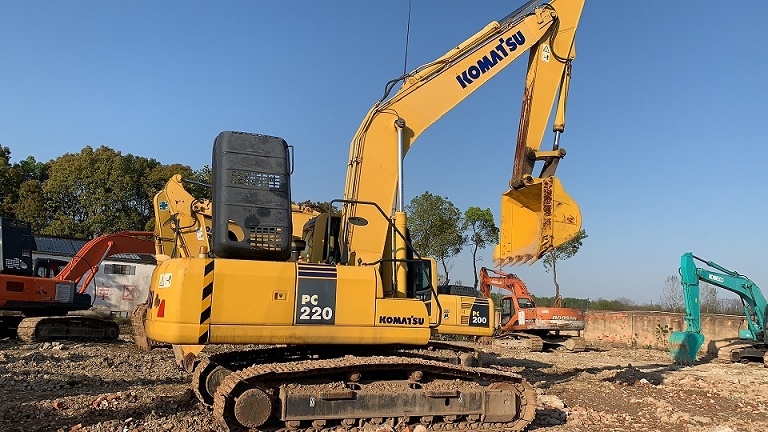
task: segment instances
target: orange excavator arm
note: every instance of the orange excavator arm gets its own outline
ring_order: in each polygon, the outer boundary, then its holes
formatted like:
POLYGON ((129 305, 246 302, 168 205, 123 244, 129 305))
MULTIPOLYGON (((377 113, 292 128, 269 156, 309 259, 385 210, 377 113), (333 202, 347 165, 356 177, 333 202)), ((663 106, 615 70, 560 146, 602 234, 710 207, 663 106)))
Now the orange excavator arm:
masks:
POLYGON ((480 271, 480 290, 484 298, 490 298, 492 286, 508 291, 517 297, 525 297, 532 298, 525 284, 517 275, 483 267, 480 271), (492 276, 488 273, 493 272, 496 276, 492 276))
POLYGON ((104 235, 93 239, 84 245, 55 278, 61 280, 73 281, 79 283, 83 276, 88 275, 78 293, 83 294, 95 275, 102 261, 110 256, 128 253, 154 255, 156 252, 153 232, 137 231, 125 231, 114 234, 104 235))

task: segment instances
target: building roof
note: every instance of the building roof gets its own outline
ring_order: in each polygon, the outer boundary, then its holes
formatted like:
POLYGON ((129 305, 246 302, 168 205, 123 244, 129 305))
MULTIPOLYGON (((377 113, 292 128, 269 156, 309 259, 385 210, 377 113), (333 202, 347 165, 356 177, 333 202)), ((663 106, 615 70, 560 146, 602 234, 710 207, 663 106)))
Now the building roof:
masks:
MULTIPOLYGON (((71 257, 75 256, 77 253, 89 240, 50 236, 35 235, 34 238, 36 246, 35 252, 40 253, 66 256, 71 257)), ((108 260, 123 261, 138 263, 155 265, 156 261, 152 255, 134 254, 117 254, 108 258, 108 260)))
POLYGON ((70 256, 74 256, 89 240, 84 240, 60 237, 46 236, 34 236, 36 247, 36 251, 43 253, 60 254, 70 256))

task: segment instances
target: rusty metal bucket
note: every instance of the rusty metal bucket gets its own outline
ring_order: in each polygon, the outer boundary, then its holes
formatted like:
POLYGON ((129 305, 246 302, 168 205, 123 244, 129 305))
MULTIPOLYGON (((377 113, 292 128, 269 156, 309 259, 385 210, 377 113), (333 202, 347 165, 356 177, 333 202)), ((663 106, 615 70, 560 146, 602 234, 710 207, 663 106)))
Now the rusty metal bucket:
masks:
POLYGON ((532 264, 548 252, 573 238, 581 228, 581 212, 575 201, 568 195, 557 178, 553 176, 542 179, 537 179, 531 184, 519 189, 510 189, 501 196, 501 215, 500 242, 494 252, 494 261, 497 266, 512 265, 522 263, 532 264))
POLYGON ((689 365, 694 363, 697 358, 697 354, 704 342, 704 337, 701 333, 686 332, 674 332, 670 335, 668 348, 671 357, 674 362, 680 364, 685 364, 689 365))

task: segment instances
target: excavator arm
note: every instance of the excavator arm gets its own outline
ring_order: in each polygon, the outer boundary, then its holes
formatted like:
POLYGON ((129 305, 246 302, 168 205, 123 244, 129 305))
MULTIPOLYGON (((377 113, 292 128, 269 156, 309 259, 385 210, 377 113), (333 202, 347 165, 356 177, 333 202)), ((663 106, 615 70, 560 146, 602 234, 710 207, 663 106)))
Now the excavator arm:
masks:
MULTIPOLYGON (((173 258, 195 257, 204 250, 206 254, 210 248, 208 237, 211 229, 211 203, 207 200, 199 200, 192 196, 183 186, 183 179, 181 175, 177 174, 170 178, 165 187, 156 194, 154 198, 155 225, 154 231, 159 241, 158 253, 173 258)), ((239 233, 242 237, 242 229, 239 233)))
POLYGON ((526 285, 517 275, 503 272, 498 270, 490 269, 482 267, 480 271, 480 289, 481 293, 484 298, 491 298, 491 288, 496 287, 505 290, 516 296, 531 297, 526 285), (492 277, 489 272, 496 274, 492 277))
POLYGON ((135 231, 125 231, 114 234, 104 235, 91 240, 82 247, 65 267, 58 273, 54 279, 64 281, 73 281, 78 284, 85 275, 86 277, 79 291, 80 294, 84 293, 97 272, 101 262, 108 257, 119 254, 141 254, 154 255, 156 251, 153 232, 135 231))
POLYGON ((559 134, 564 130, 564 117, 571 62, 575 55, 574 39, 584 2, 580 0, 552 0, 546 3, 531 1, 499 22, 495 21, 438 59, 388 83, 384 97, 370 110, 354 137, 351 145, 343 209, 343 227, 348 227, 345 241, 350 261, 365 264, 375 263, 388 255, 385 249, 389 223, 374 206, 364 205, 360 201, 376 203, 386 211, 403 208, 402 187, 402 159, 420 134, 434 122, 526 52, 530 50, 520 123, 509 189, 501 197, 501 240, 493 256, 499 265, 535 261, 548 251, 572 238, 580 230, 581 218, 579 209, 554 176, 558 161, 566 152, 559 147, 559 134), (542 139, 554 104, 558 98, 553 150, 541 151, 542 139), (544 161, 543 171, 537 176, 532 175, 535 161, 544 161), (369 223, 364 227, 356 227, 346 222, 363 219, 369 223), (389 98, 390 90, 401 80, 403 86, 389 98))
POLYGON ((711 261, 704 260, 689 252, 682 255, 680 272, 686 311, 685 318, 686 328, 685 332, 674 332, 670 337, 670 353, 674 360, 684 363, 691 363, 696 359, 696 354, 703 344, 704 338, 701 334, 700 291, 700 280, 738 295, 742 301, 747 324, 747 336, 750 340, 760 342, 765 341, 765 327, 768 316, 768 304, 759 287, 747 277, 736 272, 725 268, 711 261), (718 272, 703 268, 697 267, 695 261, 699 261, 718 272))

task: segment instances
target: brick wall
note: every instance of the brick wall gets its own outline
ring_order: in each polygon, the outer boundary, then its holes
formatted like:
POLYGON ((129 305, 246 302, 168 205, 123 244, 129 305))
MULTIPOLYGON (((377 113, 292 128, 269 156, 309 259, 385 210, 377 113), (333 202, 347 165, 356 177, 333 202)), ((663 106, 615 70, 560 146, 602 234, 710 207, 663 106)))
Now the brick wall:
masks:
MULTIPOLYGON (((685 330, 683 314, 677 313, 638 311, 620 312, 598 311, 587 311, 585 315, 586 327, 582 334, 588 341, 596 342, 600 341, 655 348, 666 349, 670 332, 685 330)), ((744 317, 729 315, 710 314, 702 316, 702 333, 705 337, 705 342, 700 352, 716 353, 719 348, 733 341, 738 339, 739 329, 746 328, 746 323, 744 317)))

